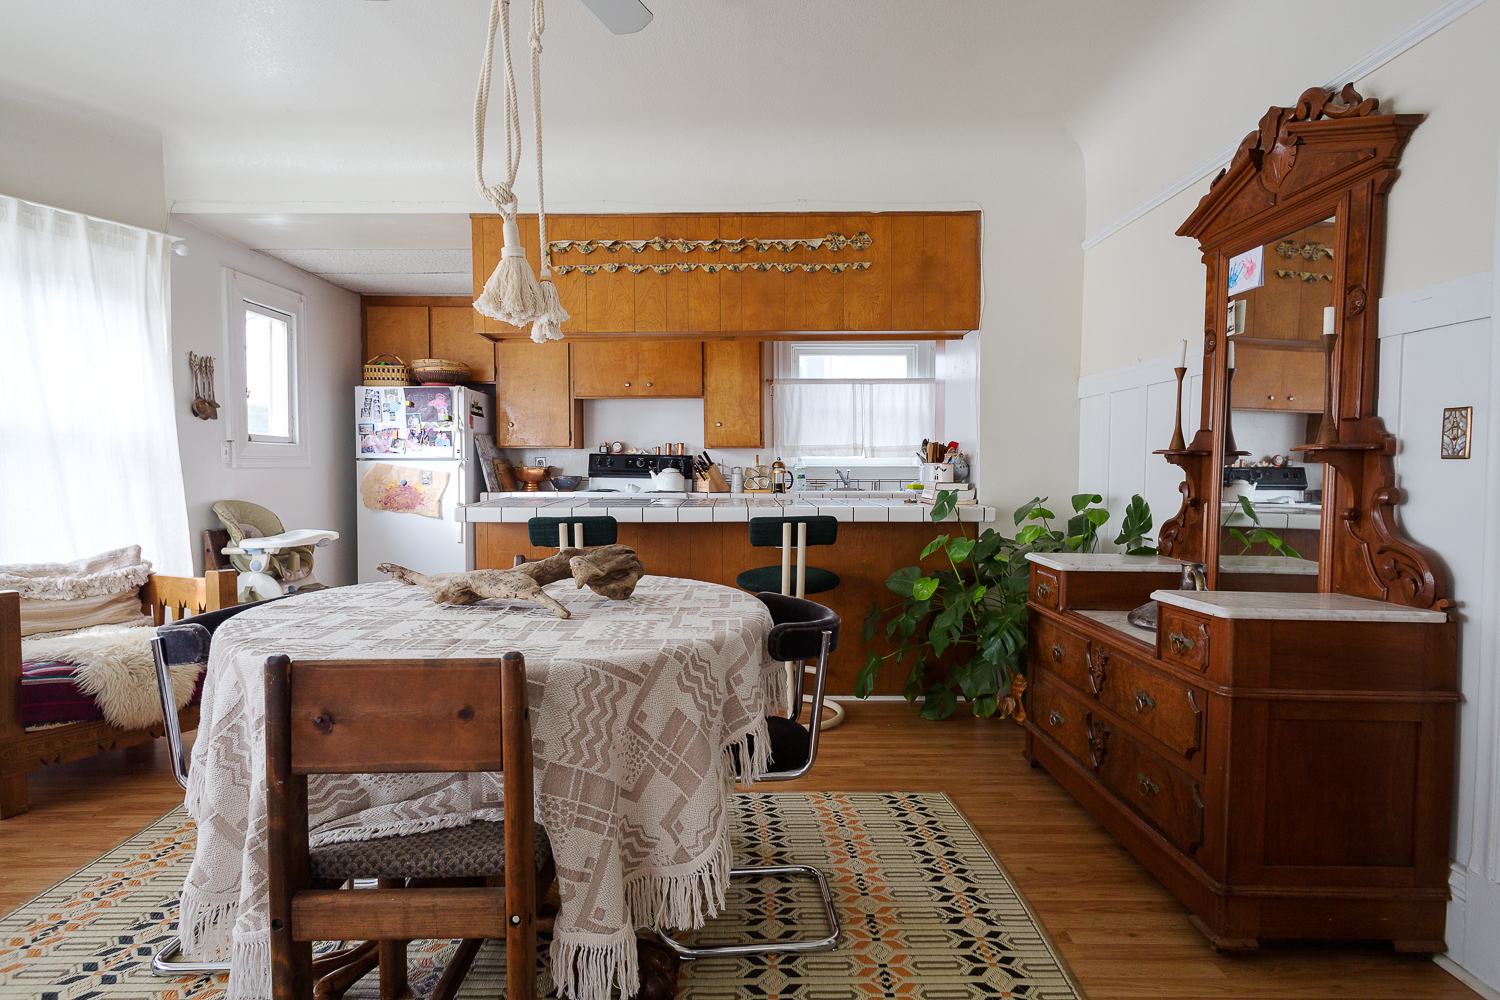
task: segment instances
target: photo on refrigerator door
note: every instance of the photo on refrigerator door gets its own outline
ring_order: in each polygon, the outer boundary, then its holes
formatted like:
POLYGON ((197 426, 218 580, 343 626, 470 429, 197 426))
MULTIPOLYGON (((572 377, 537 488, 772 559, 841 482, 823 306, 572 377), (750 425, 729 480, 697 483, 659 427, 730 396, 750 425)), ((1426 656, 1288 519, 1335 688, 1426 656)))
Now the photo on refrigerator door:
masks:
POLYGON ((452 387, 413 387, 405 389, 408 413, 414 413, 423 425, 452 423, 454 419, 452 408, 452 387))

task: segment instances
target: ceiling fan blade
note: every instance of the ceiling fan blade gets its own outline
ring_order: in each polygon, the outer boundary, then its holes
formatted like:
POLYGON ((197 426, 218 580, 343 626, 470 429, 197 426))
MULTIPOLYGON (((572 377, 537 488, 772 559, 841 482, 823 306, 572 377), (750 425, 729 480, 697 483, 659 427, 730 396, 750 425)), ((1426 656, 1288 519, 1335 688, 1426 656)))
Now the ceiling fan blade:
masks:
POLYGON ((653 19, 653 13, 639 0, 582 0, 585 4, 604 24, 611 32, 620 35, 637 32, 648 25, 653 19))

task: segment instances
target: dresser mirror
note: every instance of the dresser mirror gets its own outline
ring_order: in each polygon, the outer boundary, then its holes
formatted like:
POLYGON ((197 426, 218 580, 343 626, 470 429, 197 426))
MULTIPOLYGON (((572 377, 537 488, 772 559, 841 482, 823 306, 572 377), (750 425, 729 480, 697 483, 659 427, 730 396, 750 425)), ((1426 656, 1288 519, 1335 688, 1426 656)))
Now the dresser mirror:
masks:
POLYGON ((1400 532, 1393 509, 1401 501, 1390 460, 1396 449, 1377 412, 1378 306, 1382 265, 1385 202, 1402 149, 1424 116, 1381 114, 1378 103, 1346 87, 1338 96, 1312 87, 1291 107, 1271 107, 1177 233, 1198 240, 1206 270, 1202 412, 1182 415, 1184 427, 1198 423, 1191 440, 1160 453, 1185 472, 1183 507, 1161 528, 1161 553, 1204 565, 1206 584, 1213 590, 1338 592, 1426 608, 1446 607, 1445 585, 1435 559, 1400 532))

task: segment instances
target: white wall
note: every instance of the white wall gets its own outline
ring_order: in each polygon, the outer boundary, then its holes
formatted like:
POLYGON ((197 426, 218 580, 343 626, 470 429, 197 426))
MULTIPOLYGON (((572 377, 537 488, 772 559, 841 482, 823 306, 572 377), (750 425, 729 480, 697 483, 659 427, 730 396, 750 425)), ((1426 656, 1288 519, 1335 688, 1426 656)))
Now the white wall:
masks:
POLYGON ((172 287, 173 364, 178 431, 190 528, 194 532, 195 571, 203 571, 199 540, 202 529, 221 527, 210 506, 220 499, 248 500, 273 510, 288 528, 331 528, 343 536, 315 555, 315 575, 326 585, 355 583, 355 492, 353 386, 357 383, 360 361, 360 297, 291 266, 210 233, 180 219, 173 219, 168 232, 187 239, 188 256, 173 258, 172 287), (304 295, 305 368, 303 374, 307 405, 302 428, 309 437, 311 466, 303 468, 231 468, 220 462, 225 420, 201 421, 189 412, 193 386, 187 363, 188 351, 215 356, 219 396, 222 401, 225 381, 223 273, 226 266, 304 295))
POLYGON ((39 203, 158 231, 165 229, 167 219, 161 134, 158 130, 8 85, 0 94, 0 192, 39 203))

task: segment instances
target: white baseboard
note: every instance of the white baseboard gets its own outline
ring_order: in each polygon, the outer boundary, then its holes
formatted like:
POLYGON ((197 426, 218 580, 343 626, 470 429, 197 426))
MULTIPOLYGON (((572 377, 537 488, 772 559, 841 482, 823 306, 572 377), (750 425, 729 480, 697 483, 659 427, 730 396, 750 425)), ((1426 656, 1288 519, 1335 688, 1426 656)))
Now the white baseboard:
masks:
POLYGON ((1486 1000, 1500 1000, 1500 990, 1497 990, 1475 977, 1445 954, 1438 954, 1433 956, 1433 961, 1451 975, 1463 983, 1486 1000))

